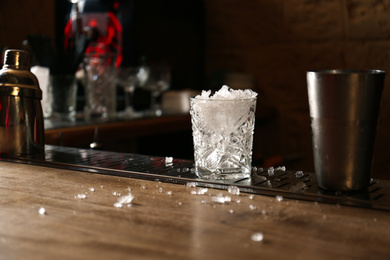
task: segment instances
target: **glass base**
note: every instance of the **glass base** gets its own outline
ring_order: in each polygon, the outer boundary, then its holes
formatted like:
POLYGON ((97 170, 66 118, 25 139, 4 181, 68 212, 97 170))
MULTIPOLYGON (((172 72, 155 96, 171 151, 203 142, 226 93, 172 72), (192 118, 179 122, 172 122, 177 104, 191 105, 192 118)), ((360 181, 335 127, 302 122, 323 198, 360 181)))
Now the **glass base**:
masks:
POLYGON ((203 179, 224 180, 235 180, 249 178, 251 173, 250 169, 244 168, 236 168, 220 169, 211 171, 200 167, 195 167, 195 172, 197 176, 203 179))

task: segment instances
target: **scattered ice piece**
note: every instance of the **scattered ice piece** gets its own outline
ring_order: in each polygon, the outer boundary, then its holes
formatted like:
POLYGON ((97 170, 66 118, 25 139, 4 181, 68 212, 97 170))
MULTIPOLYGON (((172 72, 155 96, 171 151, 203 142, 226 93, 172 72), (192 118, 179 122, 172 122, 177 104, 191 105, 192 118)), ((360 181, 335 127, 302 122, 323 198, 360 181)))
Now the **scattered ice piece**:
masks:
POLYGON ((122 208, 124 204, 125 205, 129 206, 134 198, 134 196, 130 193, 127 195, 126 195, 119 197, 116 203, 114 203, 114 207, 121 208, 122 208))
POLYGON ((141 189, 146 189, 146 186, 145 185, 141 185, 141 189))
POLYGON ((251 210, 255 210, 257 207, 251 204, 250 203, 249 207, 251 210))
POLYGON ((303 171, 297 171, 295 174, 296 178, 300 178, 304 177, 304 175, 303 171))
POLYGON ((228 192, 233 195, 239 195, 240 193, 240 191, 238 187, 236 186, 229 186, 228 188, 228 192))
POLYGON ((240 203, 241 201, 242 200, 238 199, 237 198, 236 203, 240 203))
POLYGON ((103 184, 102 186, 101 184, 100 188, 104 188, 103 184))
POLYGON ((116 202, 115 204, 114 202, 114 207, 118 208, 122 208, 123 206, 123 204, 118 202, 116 202))
POLYGON ((198 190, 193 193, 191 191, 191 194, 198 195, 203 195, 208 192, 208 188, 198 188, 198 190))
POLYGON ((163 188, 161 187, 160 186, 158 190, 161 194, 163 192, 163 188))
POLYGON ((286 171, 286 167, 284 166, 280 166, 278 167, 274 170, 285 171, 286 171))
POLYGON ((202 204, 206 204, 207 203, 206 200, 201 200, 201 202, 202 204))
POLYGON ((274 174, 274 168, 273 167, 269 167, 268 170, 268 174, 269 176, 273 176, 274 174))
POLYGON ((86 197, 86 195, 84 194, 79 194, 74 197, 77 199, 85 199, 86 197))
POLYGON ((182 169, 182 172, 186 172, 190 171, 190 169, 186 167, 182 169))
POLYGON ((168 195, 172 195, 172 191, 167 191, 166 194, 168 195))
POLYGON ((44 207, 40 207, 42 208, 39 208, 38 213, 41 215, 45 215, 46 213, 46 211, 44 207))
POLYGON ((252 195, 251 193, 249 196, 249 199, 253 199, 254 197, 253 193, 252 195))
POLYGON ((227 202, 231 202, 231 198, 230 196, 226 196, 216 195, 218 196, 213 196, 211 197, 211 201, 223 204, 227 202))
POLYGON ((266 210, 261 210, 261 214, 264 215, 268 214, 267 213, 266 210))
POLYGON ((197 191, 193 190, 191 191, 191 195, 197 195, 197 191))
POLYGON ((131 191, 131 189, 132 188, 128 187, 124 190, 131 191))
POLYGON ((181 207, 182 203, 183 202, 178 202, 178 206, 179 204, 181 207))
POLYGON ((186 185, 187 188, 196 187, 197 186, 195 182, 187 182, 186 185))
POLYGON ((121 193, 119 193, 115 191, 111 194, 114 196, 121 196, 121 193))
POLYGON ((94 192, 96 190, 92 187, 88 189, 90 190, 88 191, 94 192))
POLYGON ((230 214, 233 214, 234 212, 233 208, 232 210, 231 208, 229 211, 230 214))
POLYGON ((275 197, 278 202, 279 200, 279 202, 283 200, 283 197, 279 195, 278 195, 275 197))
POLYGON ((253 166, 255 167, 252 167, 252 172, 257 172, 257 167, 253 166))
POLYGON ((130 192, 128 195, 122 196, 119 198, 118 197, 118 202, 122 203, 123 204, 127 204, 131 203, 134 198, 134 197, 130 192))
POLYGON ((259 242, 261 242, 263 240, 264 236, 262 232, 258 232, 254 233, 251 237, 252 241, 259 242))

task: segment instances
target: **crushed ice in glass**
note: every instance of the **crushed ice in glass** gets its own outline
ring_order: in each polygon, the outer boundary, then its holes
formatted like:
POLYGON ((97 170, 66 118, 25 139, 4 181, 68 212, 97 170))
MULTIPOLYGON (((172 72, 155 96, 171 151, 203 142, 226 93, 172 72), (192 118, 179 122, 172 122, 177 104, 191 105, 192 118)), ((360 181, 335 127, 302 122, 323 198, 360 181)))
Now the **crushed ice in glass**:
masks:
POLYGON ((249 99, 257 97, 257 93, 249 89, 241 90, 237 90, 229 88, 227 85, 223 85, 221 89, 215 92, 214 95, 210 96, 211 94, 211 90, 205 91, 204 89, 201 93, 201 95, 198 95, 194 98, 201 99, 249 99))
POLYGON ((196 187, 197 186, 195 182, 187 182, 186 185, 187 188, 196 187))
POLYGON ((254 233, 251 237, 252 241, 259 242, 261 242, 263 240, 264 236, 262 232, 258 232, 254 233))
POLYGON ((228 188, 228 192, 233 195, 239 195, 240 193, 240 189, 236 186, 229 186, 228 188))

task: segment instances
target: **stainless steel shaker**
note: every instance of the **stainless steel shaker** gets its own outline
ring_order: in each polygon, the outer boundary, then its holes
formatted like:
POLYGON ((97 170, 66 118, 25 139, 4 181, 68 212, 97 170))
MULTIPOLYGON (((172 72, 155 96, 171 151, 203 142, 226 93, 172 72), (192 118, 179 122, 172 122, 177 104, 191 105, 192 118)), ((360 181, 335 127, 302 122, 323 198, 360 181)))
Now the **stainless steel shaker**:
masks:
POLYGON ((375 140, 377 123, 385 77, 385 71, 377 70, 326 70, 324 71, 311 71, 307 72, 308 93, 310 110, 313 145, 314 163, 317 182, 321 188, 329 190, 345 191, 366 189, 370 181, 371 165, 375 140))
POLYGON ((5 52, 3 66, 0 72, 0 154, 17 155, 27 155, 43 153, 44 149, 44 123, 41 103, 42 95, 37 78, 30 71, 30 66, 29 53, 22 50, 10 49, 5 52))

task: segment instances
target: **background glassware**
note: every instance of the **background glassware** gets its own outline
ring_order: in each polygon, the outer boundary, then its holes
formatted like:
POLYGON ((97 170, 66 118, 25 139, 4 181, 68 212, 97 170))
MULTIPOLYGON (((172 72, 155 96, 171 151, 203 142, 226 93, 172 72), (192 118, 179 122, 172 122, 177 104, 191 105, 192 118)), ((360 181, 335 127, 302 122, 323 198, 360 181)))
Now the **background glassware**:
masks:
POLYGON ((88 55, 85 60, 85 66, 86 80, 85 87, 86 103, 84 111, 86 119, 90 119, 94 118, 101 119, 110 119, 115 117, 116 103, 116 96, 117 72, 113 66, 107 62, 107 58, 103 55, 98 56, 88 55))
POLYGON ((124 89, 125 101, 125 106, 124 117, 131 117, 136 116, 133 106, 134 92, 136 88, 144 86, 148 79, 149 75, 149 71, 148 67, 142 66, 138 67, 131 67, 123 68, 119 69, 118 76, 118 85, 124 89))
POLYGON ((171 78, 171 72, 169 64, 163 64, 159 64, 153 65, 149 67, 149 76, 147 81, 142 87, 147 90, 151 92, 151 108, 149 112, 152 115, 159 116, 162 114, 161 105, 161 97, 162 93, 170 88, 171 78))
POLYGON ((48 95, 51 96, 52 118, 56 120, 65 121, 75 121, 76 109, 76 103, 77 87, 76 76, 73 74, 55 74, 50 76, 49 90, 48 95))

